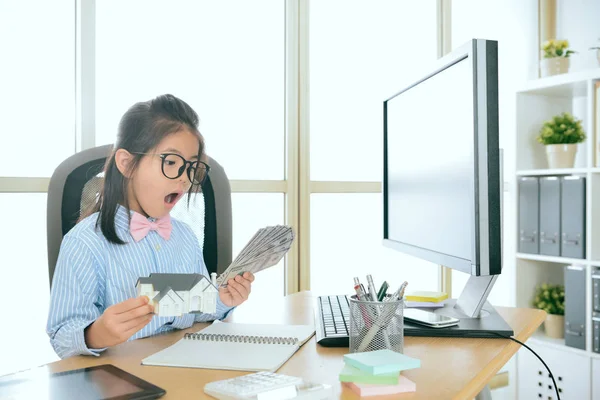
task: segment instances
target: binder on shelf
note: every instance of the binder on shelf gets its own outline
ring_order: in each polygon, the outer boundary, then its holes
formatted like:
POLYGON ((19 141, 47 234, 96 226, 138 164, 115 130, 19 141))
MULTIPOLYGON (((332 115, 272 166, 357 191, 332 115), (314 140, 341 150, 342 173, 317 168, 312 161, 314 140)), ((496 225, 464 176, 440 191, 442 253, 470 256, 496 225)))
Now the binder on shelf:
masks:
POLYGON ((582 266, 569 266, 564 269, 565 292, 565 344, 568 346, 585 350, 586 346, 585 332, 586 310, 586 269, 582 266))
POLYGON ((561 245, 561 256, 573 258, 585 259, 585 232, 586 198, 585 177, 577 176, 566 176, 561 178, 561 236, 562 240, 561 245))
POLYGON ((561 230, 560 225, 561 202, 560 183, 560 179, 555 176, 550 177, 542 177, 539 181, 539 228, 540 234, 539 245, 539 253, 544 255, 555 256, 560 256, 560 247, 561 239, 560 234, 561 230))
POLYGON ((593 320, 593 342, 592 344, 593 348, 593 352, 600 353, 600 320, 593 320))
POLYGON ((595 81, 595 88, 594 92, 595 94, 594 98, 595 110, 595 125, 594 146, 595 166, 600 168, 600 81, 595 81))
POLYGON ((524 253, 539 254, 539 179, 536 177, 521 177, 518 179, 519 199, 519 252, 524 253))
POLYGON ((592 276, 592 308, 594 312, 600 313, 600 268, 594 268, 592 276))

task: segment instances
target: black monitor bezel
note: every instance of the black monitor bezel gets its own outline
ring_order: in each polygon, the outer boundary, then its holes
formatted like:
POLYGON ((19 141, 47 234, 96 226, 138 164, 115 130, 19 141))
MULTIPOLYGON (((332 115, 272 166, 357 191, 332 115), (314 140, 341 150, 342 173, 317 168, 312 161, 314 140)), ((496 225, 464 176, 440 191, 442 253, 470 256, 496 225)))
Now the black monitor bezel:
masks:
POLYGON ((437 61, 431 69, 420 78, 383 102, 384 119, 383 158, 383 244, 387 247, 476 276, 500 274, 502 269, 501 196, 498 106, 498 75, 497 42, 491 40, 473 39, 437 61), (388 188, 387 103, 415 86, 461 61, 469 63, 473 78, 473 109, 474 155, 471 198, 472 220, 468 222, 474 225, 471 241, 473 251, 469 260, 407 243, 390 239, 388 233, 388 188))

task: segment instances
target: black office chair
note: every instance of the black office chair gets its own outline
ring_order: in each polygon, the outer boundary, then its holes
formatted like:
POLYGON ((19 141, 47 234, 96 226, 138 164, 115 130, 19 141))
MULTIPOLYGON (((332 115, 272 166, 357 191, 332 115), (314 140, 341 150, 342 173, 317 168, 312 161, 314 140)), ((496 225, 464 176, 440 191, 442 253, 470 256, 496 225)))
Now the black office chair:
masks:
MULTIPOLYGON (((82 151, 75 154, 64 161, 56 168, 50 180, 47 201, 47 237, 49 278, 51 285, 61 243, 65 234, 74 227, 82 212, 97 201, 103 182, 103 168, 112 148, 111 144, 82 151)), ((219 163, 209 157, 207 162, 211 168, 209 175, 202 186, 202 192, 192 196, 188 206, 186 197, 182 198, 171 212, 172 216, 187 223, 193 230, 202 246, 204 259, 209 273, 213 272, 222 273, 232 262, 232 217, 230 184, 225 171, 219 163)))

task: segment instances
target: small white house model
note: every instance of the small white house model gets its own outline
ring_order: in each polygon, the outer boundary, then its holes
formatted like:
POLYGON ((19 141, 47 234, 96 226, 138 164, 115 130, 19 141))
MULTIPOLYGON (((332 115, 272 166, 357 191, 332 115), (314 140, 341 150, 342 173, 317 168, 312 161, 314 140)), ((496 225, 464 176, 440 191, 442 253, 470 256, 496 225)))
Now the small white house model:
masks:
POLYGON ((217 287, 206 276, 199 274, 171 274, 153 273, 148 277, 140 277, 136 284, 137 293, 138 297, 145 295, 150 299, 150 304, 154 305, 154 313, 162 317, 176 317, 181 316, 186 313, 215 313, 218 293, 217 287))

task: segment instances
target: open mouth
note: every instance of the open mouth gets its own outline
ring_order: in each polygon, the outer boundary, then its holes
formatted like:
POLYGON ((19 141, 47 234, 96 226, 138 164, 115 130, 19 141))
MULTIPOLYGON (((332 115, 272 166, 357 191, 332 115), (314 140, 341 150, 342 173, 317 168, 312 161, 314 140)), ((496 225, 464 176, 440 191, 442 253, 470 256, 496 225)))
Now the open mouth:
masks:
POLYGON ((172 205, 176 203, 182 195, 182 193, 178 192, 174 192, 165 196, 165 203, 172 205))

